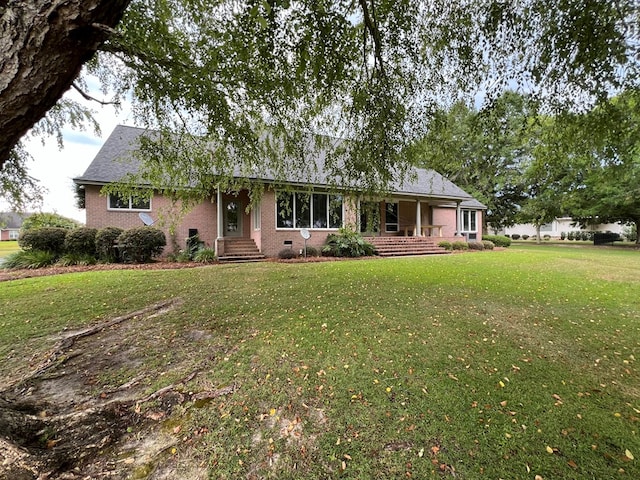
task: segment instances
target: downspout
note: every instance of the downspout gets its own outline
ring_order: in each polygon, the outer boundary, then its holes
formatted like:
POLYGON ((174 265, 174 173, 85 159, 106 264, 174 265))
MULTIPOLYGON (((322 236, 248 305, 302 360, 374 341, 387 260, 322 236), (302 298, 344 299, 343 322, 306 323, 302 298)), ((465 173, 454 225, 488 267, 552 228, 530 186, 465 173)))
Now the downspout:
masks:
POLYGON ((217 236, 215 244, 215 251, 216 257, 219 257, 219 243, 221 242, 223 233, 223 223, 222 218, 223 214, 222 201, 222 195, 219 185, 217 188, 217 213, 216 218, 217 222, 217 236))

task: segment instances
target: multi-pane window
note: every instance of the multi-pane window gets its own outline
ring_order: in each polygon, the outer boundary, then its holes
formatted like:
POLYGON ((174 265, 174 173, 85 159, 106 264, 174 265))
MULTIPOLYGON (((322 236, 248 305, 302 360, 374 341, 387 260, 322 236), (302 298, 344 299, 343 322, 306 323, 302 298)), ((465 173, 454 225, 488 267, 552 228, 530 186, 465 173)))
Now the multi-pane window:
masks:
POLYGON ((462 232, 477 232, 477 211, 473 210, 462 210, 462 232))
POLYGON ((293 193, 281 192, 277 194, 277 228, 315 228, 319 229, 334 228, 338 228, 342 226, 343 210, 342 196, 319 193, 311 193, 297 192, 293 193))
POLYGON ((398 222, 398 203, 386 203, 385 208, 385 232, 397 232, 399 227, 398 222))
POLYGON ((115 194, 108 194, 108 209, 138 210, 151 211, 151 198, 144 196, 122 196, 115 194))

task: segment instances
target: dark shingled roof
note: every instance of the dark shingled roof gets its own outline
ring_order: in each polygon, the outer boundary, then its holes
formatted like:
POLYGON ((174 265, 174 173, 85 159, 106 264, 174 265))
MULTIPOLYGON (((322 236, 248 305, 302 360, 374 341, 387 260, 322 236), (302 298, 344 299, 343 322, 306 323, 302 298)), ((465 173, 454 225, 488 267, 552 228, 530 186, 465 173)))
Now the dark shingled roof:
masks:
POLYGON ((23 214, 14 212, 0 212, 0 229, 6 230, 7 229, 17 229, 21 228, 24 220, 32 214, 28 213, 23 214))
MULTIPOLYGON (((138 148, 139 138, 143 135, 153 135, 154 132, 144 129, 126 126, 118 125, 107 139, 92 162, 82 176, 73 179, 78 184, 89 184, 102 185, 120 180, 128 174, 135 174, 138 170, 140 163, 130 154, 138 148)), ((392 191, 399 195, 433 197, 445 200, 462 201, 462 207, 484 209, 486 207, 452 182, 433 170, 415 168, 407 180, 392 187, 392 191)), ((325 184, 326 180, 318 180, 317 185, 325 184)), ((263 180, 273 180, 273 178, 259 178, 263 180)))

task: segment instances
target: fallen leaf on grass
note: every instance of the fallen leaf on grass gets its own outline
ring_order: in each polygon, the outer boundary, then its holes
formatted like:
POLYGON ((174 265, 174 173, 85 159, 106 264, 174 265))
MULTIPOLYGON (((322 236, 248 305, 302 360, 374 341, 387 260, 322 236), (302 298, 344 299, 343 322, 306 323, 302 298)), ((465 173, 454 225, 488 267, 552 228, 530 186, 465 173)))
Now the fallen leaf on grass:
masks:
POLYGON ((550 446, 546 446, 546 449, 547 453, 552 454, 554 453, 553 447, 552 449, 550 446))
POLYGON ((631 450, 626 449, 625 451, 625 455, 629 460, 633 460, 634 458, 633 454, 629 451, 631 450))

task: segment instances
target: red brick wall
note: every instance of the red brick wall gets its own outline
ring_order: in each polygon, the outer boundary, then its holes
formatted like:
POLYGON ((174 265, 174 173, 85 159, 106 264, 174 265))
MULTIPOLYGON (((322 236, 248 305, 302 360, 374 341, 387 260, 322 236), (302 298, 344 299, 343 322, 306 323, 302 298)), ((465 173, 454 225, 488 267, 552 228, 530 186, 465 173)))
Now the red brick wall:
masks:
POLYGON ((433 225, 444 225, 442 229, 442 233, 443 237, 454 237, 456 233, 456 208, 433 207, 433 225))
MULTIPOLYGON (((295 251, 300 251, 305 245, 298 229, 276 229, 276 214, 275 191, 267 189, 263 194, 260 210, 260 229, 256 231, 253 221, 253 213, 245 211, 249 201, 248 192, 241 192, 239 196, 223 195, 223 200, 236 199, 242 203, 242 237, 253 238, 261 252, 267 256, 274 257, 285 247, 284 242, 290 240, 295 251)), ((125 229, 143 226, 137 211, 107 210, 107 197, 100 195, 98 186, 86 186, 86 197, 87 226, 97 228, 115 226, 125 229)), ((198 229, 199 239, 214 248, 217 236, 217 206, 214 198, 198 205, 185 214, 177 225, 175 232, 175 239, 179 248, 185 248, 189 228, 198 229)), ((173 251, 172 238, 169 233, 169 225, 180 217, 179 206, 172 206, 170 200, 160 195, 154 195, 151 204, 151 211, 147 213, 156 221, 155 226, 163 230, 167 236, 167 253, 173 251)), ((456 208, 433 207, 433 215, 429 223, 429 206, 424 202, 421 206, 422 216, 422 224, 444 225, 442 233, 443 238, 455 238, 456 228, 456 208)), ((357 226, 357 202, 345 197, 343 216, 344 225, 352 227, 357 226)), ((310 229, 311 237, 306 244, 321 249, 325 242, 328 234, 338 231, 335 229, 310 229)), ((400 204, 400 213, 407 222, 415 225, 416 203, 403 201, 400 204)), ((477 220, 479 229, 482 224, 482 212, 478 212, 477 220)), ((382 229, 384 229, 384 212, 381 213, 382 229)), ((478 241, 482 233, 478 232, 478 241)))
MULTIPOLYGON (((273 257, 277 256, 279 252, 289 246, 285 246, 284 242, 288 240, 292 240, 292 249, 299 252, 304 246, 304 239, 302 238, 298 229, 276 229, 276 201, 275 192, 271 190, 266 190, 263 195, 261 209, 261 252, 267 256, 273 257)), ((321 249, 325 242, 328 234, 339 231, 336 229, 313 229, 309 229, 311 236, 307 241, 307 246, 312 246, 321 249)), ((355 216, 351 211, 349 207, 349 201, 344 201, 343 221, 346 223, 353 220, 355 216)))
MULTIPOLYGON (((98 229, 111 226, 127 229, 143 226, 143 222, 139 219, 139 211, 109 210, 106 196, 100 195, 100 186, 86 186, 86 226, 98 229)), ((212 248, 217 234, 216 229, 216 207, 214 203, 207 201, 195 207, 186 214, 178 224, 175 230, 175 239, 180 249, 185 248, 189 229, 194 228, 198 229, 199 238, 212 248)), ((171 223, 180 217, 179 205, 172 206, 170 200, 160 195, 155 194, 151 201, 151 211, 147 212, 151 218, 155 220, 154 226, 164 231, 167 238, 167 246, 165 253, 173 251, 172 238, 169 231, 171 223)))

